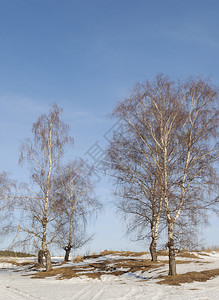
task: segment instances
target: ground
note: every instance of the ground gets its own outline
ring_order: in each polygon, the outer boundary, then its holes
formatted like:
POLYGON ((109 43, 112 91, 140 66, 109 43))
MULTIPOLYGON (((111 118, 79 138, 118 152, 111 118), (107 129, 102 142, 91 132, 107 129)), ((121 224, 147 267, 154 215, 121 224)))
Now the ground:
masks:
POLYGON ((0 299, 9 300, 32 299, 53 300, 63 299, 86 300, 141 300, 145 299, 156 300, 164 299, 173 300, 177 299, 188 300, 192 299, 199 300, 214 300, 219 299, 219 252, 213 252, 209 253, 203 252, 182 252, 177 254, 177 271, 179 275, 172 277, 168 276, 168 258, 164 252, 160 254, 158 263, 151 263, 149 253, 110 252, 106 251, 98 255, 94 255, 83 258, 77 258, 73 261, 63 264, 62 262, 63 258, 57 257, 53 257, 53 270, 47 273, 40 269, 35 264, 36 258, 15 258, 5 257, 0 258, 0 299))

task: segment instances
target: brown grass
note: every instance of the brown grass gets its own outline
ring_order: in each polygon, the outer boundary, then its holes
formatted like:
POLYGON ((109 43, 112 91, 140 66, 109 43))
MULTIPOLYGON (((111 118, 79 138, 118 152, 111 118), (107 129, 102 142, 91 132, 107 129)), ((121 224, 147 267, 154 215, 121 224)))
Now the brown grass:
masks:
POLYGON ((186 252, 180 252, 175 255, 178 257, 189 258, 202 259, 196 255, 192 253, 186 252))
MULTIPOLYGON (((141 271, 142 273, 151 270, 164 266, 165 263, 168 263, 168 261, 156 262, 152 262, 151 260, 137 259, 117 259, 113 264, 111 260, 106 260, 98 262, 92 263, 78 267, 66 267, 56 268, 49 272, 41 271, 36 274, 31 278, 42 278, 54 276, 57 276, 58 279, 67 279, 84 275, 91 278, 100 278, 100 276, 105 274, 117 276, 128 272, 132 272, 141 271), (128 270, 121 271, 120 268, 124 268, 128 270)), ((188 263, 188 261, 177 261, 178 264, 188 263)))
MULTIPOLYGON (((105 250, 99 253, 99 255, 95 254, 94 254, 90 256, 86 256, 85 258, 98 258, 99 256, 113 254, 120 256, 125 256, 136 257, 141 256, 149 253, 147 252, 141 252, 123 251, 113 251, 105 250)), ((188 252, 189 251, 185 249, 181 251, 177 253, 176 252, 176 256, 181 257, 192 258, 196 258, 196 259, 200 258, 196 255, 192 253, 188 252)), ((164 251, 158 251, 157 254, 159 256, 167 256, 169 255, 168 251, 164 251)))
MULTIPOLYGON (((85 257, 77 256, 73 262, 79 262, 84 261, 84 265, 60 267, 56 267, 49 272, 41 271, 36 273, 32 278, 43 278, 48 277, 55 276, 59 279, 67 279, 75 277, 86 276, 90 278, 97 278, 99 279, 101 275, 111 275, 118 276, 127 273, 133 273, 140 270, 142 274, 147 271, 151 272, 155 269, 163 266, 169 263, 168 260, 153 262, 151 260, 131 257, 132 256, 139 256, 145 254, 145 252, 138 252, 137 255, 133 252, 111 251, 105 250, 98 255, 94 253, 91 257, 100 257, 101 255, 114 254, 119 255, 114 259, 105 258, 107 259, 91 263, 85 261, 85 257), (131 256, 130 257, 124 258, 120 258, 121 255, 131 256)), ((184 274, 173 276, 159 276, 160 279, 163 279, 158 283, 161 284, 179 285, 182 283, 188 282, 199 281, 203 282, 212 278, 219 275, 219 269, 207 271, 199 272, 191 272, 184 274)), ((176 254, 181 257, 191 258, 191 260, 177 260, 176 263, 179 264, 187 264, 191 262, 200 263, 200 260, 193 260, 199 257, 194 254, 183 251, 176 254)), ((160 255, 166 255, 163 250, 160 255)), ((201 263, 208 263, 202 261, 201 263)))
POLYGON ((76 277, 76 272, 73 268, 67 267, 62 267, 60 268, 52 269, 52 270, 48 272, 44 271, 36 272, 38 273, 31 278, 42 278, 55 276, 59 275, 61 280, 65 278, 68 279, 75 277, 76 277))
MULTIPOLYGON (((102 271, 96 272, 94 272, 90 273, 85 271, 84 273, 78 272, 72 268, 68 267, 64 267, 66 268, 60 268, 54 269, 49 272, 39 272, 34 276, 31 278, 42 278, 56 276, 58 277, 56 278, 61 280, 64 279, 70 279, 75 277, 86 276, 90 278, 96 279, 97 278, 99 279, 101 275, 107 274, 105 273, 107 272, 100 272, 102 271)), ((124 272, 122 271, 116 271, 112 273, 107 273, 108 274, 112 275, 117 276, 124 274, 124 272)))
POLYGON ((84 261, 84 257, 77 255, 79 256, 76 256, 73 260, 74 264, 75 263, 83 262, 84 261))
POLYGON ((101 252, 98 254, 94 253, 91 255, 86 255, 85 254, 84 259, 95 258, 100 258, 98 257, 108 255, 112 254, 115 254, 119 255, 120 253, 120 251, 116 251, 106 250, 105 248, 105 250, 101 252))
POLYGON ((128 259, 122 260, 124 259, 119 259, 112 264, 112 260, 106 260, 85 265, 76 267, 77 266, 55 268, 49 272, 41 271, 36 273, 32 278, 42 278, 54 276, 57 276, 58 279, 67 279, 75 277, 84 276, 82 275, 92 278, 100 278, 101 275, 112 275, 116 276, 121 275, 128 272, 133 272, 140 271, 144 272, 162 266, 163 264, 151 262, 150 260, 144 260, 128 259), (126 268, 128 271, 119 270, 119 268, 126 268))
POLYGON ((132 256, 136 257, 141 256, 149 253, 147 252, 141 252, 125 251, 113 251, 105 250, 101 252, 100 251, 99 256, 113 254, 121 256, 128 256, 132 257, 132 256))
POLYGON ((74 277, 87 276, 87 277, 95 279, 96 278, 100 278, 101 275, 108 274, 116 276, 121 275, 125 273, 124 271, 118 271, 111 268, 104 267, 104 264, 95 263, 87 266, 83 266, 83 268, 67 267, 63 267, 54 269, 48 272, 42 271, 39 272, 31 278, 43 278, 48 277, 57 276, 57 279, 69 279, 74 277))
POLYGON ((118 251, 114 251, 105 249, 105 250, 99 253, 99 257, 100 256, 112 254, 117 254, 121 253, 118 251))
POLYGON ((159 256, 168 256, 169 254, 170 253, 166 250, 167 251, 162 250, 164 251, 158 251, 157 254, 159 256))
POLYGON ((34 264, 33 260, 32 262, 28 261, 22 262, 18 262, 14 260, 6 259, 1 259, 0 262, 6 263, 10 263, 17 266, 33 265, 34 265, 34 264))
POLYGON ((127 260, 118 260, 114 263, 114 267, 117 268, 125 268, 129 269, 129 272, 133 272, 140 271, 144 272, 149 270, 152 269, 160 267, 164 265, 162 261, 162 263, 157 262, 153 262, 150 260, 137 260, 133 259, 129 260, 129 259, 127 260))
POLYGON ((126 251, 122 251, 124 252, 120 252, 120 255, 128 256, 132 257, 136 257, 148 254, 148 252, 138 252, 126 251))
POLYGON ((141 256, 149 253, 147 252, 140 252, 124 251, 115 251, 109 250, 105 250, 103 251, 98 254, 94 253, 91 255, 84 256, 84 259, 95 258, 93 259, 98 258, 101 256, 109 255, 111 254, 121 256, 125 256, 136 257, 141 256))
MULTIPOLYGON (((200 261, 188 260, 176 260, 176 264, 182 264, 195 263, 199 263, 200 265, 200 261)), ((167 260, 162 260, 161 262, 165 264, 169 264, 169 261, 167 260)), ((201 262, 201 264, 206 263, 210 263, 208 262, 201 262)))
POLYGON ((209 253, 213 251, 218 252, 219 252, 219 246, 215 245, 213 246, 209 246, 211 247, 205 248, 203 246, 202 251, 207 252, 209 253))
POLYGON ((162 284, 175 285, 179 286, 183 283, 190 283, 196 281, 201 282, 205 282, 217 276, 219 276, 219 269, 212 269, 214 270, 209 270, 198 272, 189 272, 187 273, 174 276, 164 276, 162 281, 159 281, 158 284, 162 284))
POLYGON ((1 249, 0 253, 0 257, 32 257, 34 256, 35 258, 35 255, 27 253, 21 252, 17 252, 6 250, 2 251, 1 249))
MULTIPOLYGON (((194 258, 198 259, 201 258, 196 255, 192 253, 188 252, 188 250, 184 249, 178 252, 176 252, 176 256, 181 257, 190 258, 194 258)), ((162 250, 164 251, 158 251, 157 254, 159 256, 168 256, 169 254, 169 252, 167 251, 162 250)))
POLYGON ((95 258, 93 259, 98 258, 102 255, 97 254, 94 254, 90 255, 86 255, 82 258, 86 259, 95 258))

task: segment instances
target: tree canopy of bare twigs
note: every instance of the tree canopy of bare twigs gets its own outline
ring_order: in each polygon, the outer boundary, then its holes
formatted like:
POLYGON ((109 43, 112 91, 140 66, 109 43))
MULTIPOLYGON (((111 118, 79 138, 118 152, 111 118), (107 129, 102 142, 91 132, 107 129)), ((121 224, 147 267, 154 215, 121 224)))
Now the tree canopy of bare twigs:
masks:
POLYGON ((60 209, 55 198, 57 187, 54 180, 57 175, 57 171, 62 157, 63 157, 65 145, 71 143, 72 139, 69 135, 69 126, 60 120, 60 115, 63 110, 56 105, 58 104, 54 104, 47 115, 41 115, 33 125, 32 129, 33 135, 33 139, 27 139, 22 146, 19 162, 23 164, 24 162, 28 164, 30 171, 30 177, 32 185, 25 184, 23 187, 24 189, 24 195, 20 199, 20 206, 23 211, 23 222, 18 228, 27 234, 26 239, 33 238, 36 244, 41 243, 41 248, 46 258, 46 269, 47 271, 51 269, 51 260, 50 253, 47 246, 53 243, 62 225, 62 221, 60 218, 59 209, 60 209), (57 227, 57 221, 59 224, 57 227))
POLYGON ((108 160, 106 164, 119 185, 121 198, 120 207, 123 212, 134 215, 140 223, 145 219, 145 226, 150 224, 152 239, 157 238, 157 229, 163 208, 168 231, 169 263, 169 275, 176 275, 174 239, 174 225, 186 224, 189 220, 194 226, 199 214, 207 217, 205 212, 209 209, 215 210, 218 202, 216 191, 218 184, 218 179, 215 166, 219 153, 219 148, 216 140, 218 132, 218 90, 210 81, 191 77, 184 81, 175 83, 162 75, 158 75, 154 81, 138 84, 129 98, 118 104, 113 113, 121 122, 120 130, 114 136, 108 150, 108 160))
POLYGON ((63 247, 66 252, 65 256, 65 260, 68 261, 70 252, 72 248, 75 249, 82 247, 93 237, 86 234, 86 227, 88 218, 95 216, 102 206, 94 194, 94 184, 92 181, 92 170, 88 168, 82 159, 77 159, 61 168, 56 182, 57 186, 57 200, 59 203, 58 207, 61 207, 60 214, 63 224, 58 234, 58 243, 63 247))
POLYGON ((13 228, 13 221, 14 199, 14 194, 12 193, 12 189, 16 188, 15 182, 9 178, 6 172, 2 172, 1 174, 0 172, 0 225, 0 234, 3 235, 8 234, 13 228))

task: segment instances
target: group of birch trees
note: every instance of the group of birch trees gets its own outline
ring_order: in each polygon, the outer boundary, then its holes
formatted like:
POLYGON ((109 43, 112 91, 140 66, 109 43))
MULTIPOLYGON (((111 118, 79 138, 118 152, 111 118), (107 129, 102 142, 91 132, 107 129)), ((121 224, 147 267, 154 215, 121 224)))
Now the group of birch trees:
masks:
POLYGON ((115 132, 107 151, 107 159, 104 164, 117 183, 115 191, 117 198, 117 207, 128 222, 128 232, 136 233, 136 239, 143 239, 150 234, 151 240, 150 249, 152 260, 157 261, 157 245, 159 232, 166 227, 169 253, 169 275, 176 275, 175 248, 175 241, 179 235, 182 239, 184 234, 194 236, 195 232, 190 232, 198 227, 196 226, 206 220, 209 209, 217 210, 218 199, 217 195, 218 181, 216 166, 219 154, 219 147, 216 140, 218 132, 218 96, 217 89, 211 83, 199 78, 190 78, 182 82, 174 82, 162 75, 158 75, 152 82, 148 81, 142 84, 137 84, 130 97, 119 103, 113 112, 113 116, 120 120, 120 128, 115 132))
MULTIPOLYGON (((29 168, 30 176, 30 183, 23 184, 19 189, 14 196, 16 210, 20 212, 20 218, 16 238, 20 236, 23 243, 27 241, 33 243, 38 250, 38 263, 43 266, 43 256, 46 260, 46 270, 48 271, 52 269, 49 247, 52 243, 60 244, 66 252, 65 260, 69 260, 69 255, 72 248, 78 248, 84 245, 91 237, 86 234, 86 226, 87 218, 97 212, 101 207, 101 205, 94 195, 94 186, 92 182, 92 170, 87 168, 83 160, 77 159, 63 166, 62 159, 64 155, 65 146, 72 143, 73 140, 69 133, 69 126, 60 120, 61 108, 54 104, 47 115, 41 115, 32 127, 33 138, 25 140, 22 146, 19 160, 20 164, 26 163, 29 168)), ((6 184, 8 193, 10 190, 10 186, 6 181, 4 174, 0 178, 0 193, 6 184)))
MULTIPOLYGON (((167 245, 169 249, 169 275, 176 275, 175 244, 189 238, 194 237, 199 224, 207 221, 209 209, 218 213, 218 181, 217 166, 219 154, 219 146, 217 142, 218 126, 218 90, 209 82, 200 78, 191 78, 177 83, 162 75, 158 75, 152 82, 148 81, 142 84, 137 84, 130 97, 118 103, 112 115, 119 120, 120 126, 113 136, 107 150, 104 165, 116 182, 115 194, 117 198, 116 205, 127 221, 128 227, 128 233, 134 233, 136 240, 151 237, 150 251, 153 262, 157 260, 157 243, 161 231, 167 232, 167 245)), ((69 133, 69 126, 59 119, 62 109, 54 104, 47 115, 41 115, 32 127, 33 138, 25 141, 22 146, 19 161, 28 165, 30 174, 30 183, 22 185, 15 197, 10 193, 15 183, 10 181, 6 173, 0 173, 0 192, 1 208, 0 213, 2 229, 9 229, 9 217, 14 208, 20 211, 21 220, 19 224, 17 233, 22 232, 25 240, 33 243, 39 251, 38 262, 42 264, 45 255, 47 272, 52 268, 49 247, 52 243, 60 243, 65 251, 65 260, 69 260, 70 249, 82 246, 92 238, 86 232, 87 217, 94 215, 101 209, 101 205, 95 196, 92 178, 92 172, 80 158, 66 165, 62 164, 65 146, 74 142, 69 133), (10 200, 16 198, 16 202, 10 200)))

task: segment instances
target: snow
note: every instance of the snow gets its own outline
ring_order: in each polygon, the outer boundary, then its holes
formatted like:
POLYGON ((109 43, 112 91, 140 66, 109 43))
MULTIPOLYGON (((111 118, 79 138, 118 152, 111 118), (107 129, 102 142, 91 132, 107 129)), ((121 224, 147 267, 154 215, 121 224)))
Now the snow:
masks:
POLYGON ((5 262, 0 262, 0 269, 7 269, 14 268, 14 264, 5 262))
MULTIPOLYGON (((9 258, 0 260, 0 299, 5 300, 35 299, 42 300, 56 300, 63 299, 86 300, 143 300, 147 299, 152 300, 173 300, 177 299, 186 300, 215 300, 219 299, 219 276, 205 282, 199 282, 185 283, 180 286, 158 285, 156 275, 161 274, 168 275, 168 265, 162 266, 158 268, 142 273, 138 271, 132 273, 128 272, 119 276, 114 276, 110 274, 102 275, 100 279, 95 279, 89 278, 83 274, 79 277, 69 279, 59 280, 55 277, 49 277, 42 279, 33 279, 31 277, 35 272, 26 266, 18 266, 12 262, 9 258)), ((187 263, 177 264, 177 272, 180 274, 192 271, 199 271, 219 268, 219 252, 204 255, 197 254, 200 259, 193 259, 193 263, 190 258, 187 263)), ((83 266, 87 262, 69 263, 61 266, 83 266)), ((101 258, 102 260, 106 259, 112 261, 119 258, 114 255, 109 255, 101 258)), ((100 259, 88 259, 92 263, 100 261, 100 259)), ((16 262, 25 262, 25 259, 16 259, 16 262)), ((57 263, 62 260, 56 259, 57 263)), ((143 256, 139 258, 147 258, 143 256)), ((167 260, 167 257, 162 258, 167 260)), ((92 272, 92 270, 87 271, 92 272)))

